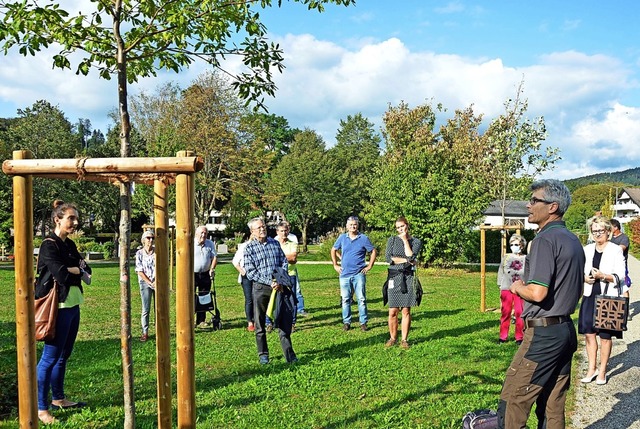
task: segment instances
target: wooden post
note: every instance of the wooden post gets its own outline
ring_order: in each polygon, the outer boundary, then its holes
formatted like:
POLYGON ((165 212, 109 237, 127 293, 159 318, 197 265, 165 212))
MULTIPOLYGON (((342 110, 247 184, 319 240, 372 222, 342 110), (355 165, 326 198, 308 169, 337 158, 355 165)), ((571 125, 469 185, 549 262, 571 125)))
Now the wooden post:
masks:
MULTIPOLYGON (((194 194, 195 178, 193 173, 184 173, 176 175, 176 323, 177 365, 177 390, 178 428, 196 428, 195 413, 194 328, 194 265, 193 261, 194 247, 194 224, 193 220, 194 206, 194 194)), ((189 156, 187 151, 178 152, 177 156, 189 156)))
POLYGON ((154 180, 154 201, 156 272, 156 350, 158 413, 158 429, 171 429, 172 419, 172 407, 171 403, 172 395, 171 370, 170 335, 170 315, 168 249, 168 232, 167 191, 167 184, 161 180, 154 180))
POLYGON ((170 226, 169 229, 169 283, 171 291, 175 291, 174 284, 174 278, 173 274, 174 268, 174 255, 175 233, 175 227, 170 226))
POLYGON ((480 312, 486 312, 486 266, 486 232, 484 228, 480 228, 481 240, 481 289, 480 312))
MULTIPOLYGON (((31 175, 13 177, 13 208, 14 230, 16 328, 17 369, 18 375, 18 403, 20 428, 37 428, 39 423, 37 416, 37 391, 36 358, 34 302, 33 235, 33 187, 31 175)), ((28 151, 13 151, 13 159, 30 159, 33 155, 28 151)))

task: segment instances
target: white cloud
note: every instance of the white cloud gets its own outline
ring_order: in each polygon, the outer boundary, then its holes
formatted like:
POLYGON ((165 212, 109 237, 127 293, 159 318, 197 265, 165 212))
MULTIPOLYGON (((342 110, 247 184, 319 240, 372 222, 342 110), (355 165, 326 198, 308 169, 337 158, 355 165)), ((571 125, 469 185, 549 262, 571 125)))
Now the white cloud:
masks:
MULTIPOLYGON (((274 75, 278 89, 275 99, 266 99, 271 112, 286 117, 292 127, 315 129, 332 146, 341 119, 360 112, 379 126, 389 103, 396 105, 403 100, 413 106, 427 102, 441 103, 449 110, 442 118, 450 118, 453 111, 474 104, 474 112, 484 114, 486 121, 502 113, 505 100, 514 97, 519 83, 524 79, 525 96, 529 101, 528 117, 545 116, 549 135, 546 145, 561 147, 563 159, 551 175, 563 179, 606 171, 615 171, 640 165, 640 118, 639 107, 620 100, 640 86, 632 78, 632 72, 618 59, 604 55, 589 55, 578 51, 553 52, 540 56, 534 64, 514 67, 499 57, 477 58, 423 51, 412 51, 398 38, 376 41, 369 39, 350 39, 348 45, 339 45, 304 35, 271 36, 284 49, 286 70, 280 75, 274 75)), ((13 53, 0 61, 0 116, 13 116, 16 108, 28 107, 37 100, 44 99, 58 105, 72 122, 81 117, 91 119, 94 126, 106 131, 107 113, 117 106, 116 82, 99 80, 95 72, 88 77, 76 76, 73 71, 51 70, 51 56, 23 57, 13 53), (13 112, 7 112, 7 106, 15 106, 13 112)), ((129 87, 131 94, 153 90, 165 81, 177 81, 184 87, 210 66, 197 61, 182 73, 162 72, 155 78, 144 79, 129 87)), ((225 64, 230 69, 237 70, 238 64, 236 59, 225 64)))
POLYGON ((624 146, 622 137, 640 126, 640 119, 636 114, 618 119, 621 106, 614 103, 627 91, 638 86, 630 77, 631 72, 617 59, 603 55, 589 55, 574 51, 550 53, 540 58, 538 63, 518 68, 505 65, 501 58, 472 58, 428 52, 412 52, 397 38, 360 45, 356 43, 349 49, 318 40, 309 35, 299 36, 289 35, 280 41, 286 55, 287 70, 277 78, 279 90, 275 99, 268 102, 275 114, 285 116, 295 128, 309 127, 319 132, 331 146, 334 142, 340 119, 360 111, 380 126, 380 119, 389 103, 396 105, 402 100, 413 106, 430 101, 443 104, 449 112, 473 104, 476 113, 483 113, 487 120, 501 114, 506 100, 515 96, 518 85, 524 79, 525 97, 529 102, 528 117, 544 116, 550 133, 546 145, 560 147, 562 159, 553 173, 562 179, 604 171, 614 171, 640 164, 640 154, 635 150, 626 152, 627 158, 623 161, 610 156, 595 161, 584 149, 584 139, 576 133, 585 128, 582 122, 588 117, 594 126, 618 127, 619 137, 607 143, 610 153, 615 145, 624 146), (597 116, 606 117, 606 122, 594 122, 597 116))

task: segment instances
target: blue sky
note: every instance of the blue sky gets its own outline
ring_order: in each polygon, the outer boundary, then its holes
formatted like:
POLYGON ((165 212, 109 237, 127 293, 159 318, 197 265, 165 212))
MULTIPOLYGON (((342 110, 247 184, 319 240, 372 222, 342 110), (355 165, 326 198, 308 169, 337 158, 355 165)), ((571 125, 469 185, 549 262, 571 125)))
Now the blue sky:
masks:
MULTIPOLYGON (((275 98, 267 100, 271 112, 286 117, 292 127, 314 129, 322 135, 329 146, 333 145, 340 120, 360 112, 380 127, 382 116, 388 106, 404 101, 413 107, 426 102, 442 103, 450 112, 473 104, 475 113, 483 113, 488 120, 502 113, 505 100, 514 96, 519 82, 524 80, 524 95, 529 101, 529 117, 544 116, 549 136, 544 144, 560 148, 562 159, 546 177, 565 179, 601 172, 612 172, 640 166, 640 27, 637 22, 640 6, 635 0, 607 2, 589 0, 541 1, 531 2, 495 0, 491 1, 359 0, 354 7, 327 5, 324 13, 308 11, 301 4, 284 2, 283 7, 263 11, 262 16, 272 39, 284 48, 286 70, 275 78, 279 89, 275 98)), ((80 117, 90 119, 96 128, 105 130, 109 121, 107 114, 116 107, 115 81, 101 82, 94 76, 77 78, 73 72, 52 70, 50 57, 24 58, 12 54, 0 60, 0 117, 16 116, 16 109, 31 106, 37 99, 45 99, 61 108, 73 123, 80 117)), ((174 81, 186 86, 207 67, 203 63, 179 74, 165 73, 129 88, 134 94, 141 90, 151 91, 163 82, 174 81)))

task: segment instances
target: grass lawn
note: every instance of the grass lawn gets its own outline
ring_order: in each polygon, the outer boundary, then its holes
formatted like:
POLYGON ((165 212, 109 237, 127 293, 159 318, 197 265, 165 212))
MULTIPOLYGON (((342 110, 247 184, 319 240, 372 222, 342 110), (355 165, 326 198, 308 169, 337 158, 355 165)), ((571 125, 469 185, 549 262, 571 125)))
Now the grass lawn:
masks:
MULTIPOLYGON (((258 364, 254 335, 246 331, 242 292, 230 263, 218 265, 216 281, 223 326, 221 331, 196 331, 195 343, 197 423, 200 428, 458 428, 462 415, 474 409, 496 407, 505 371, 516 349, 515 342, 498 345, 498 313, 480 313, 479 272, 422 270, 420 276, 425 292, 422 306, 414 308, 409 350, 382 347, 387 338, 387 308, 382 305, 381 288, 386 272, 385 266, 376 266, 368 276, 369 332, 358 330, 356 305, 353 330, 343 333, 340 313, 338 279, 331 265, 299 265, 302 287, 309 316, 298 321, 298 330, 291 337, 300 362, 292 366, 284 361, 276 332, 268 335, 272 362, 264 367, 258 364)), ((92 286, 86 286, 79 337, 67 368, 66 393, 70 399, 87 401, 91 407, 78 411, 54 412, 66 428, 122 428, 123 408, 119 324, 119 291, 117 266, 95 265, 92 286)), ((17 428, 14 287, 12 270, 0 270, 0 411, 0 428, 17 428)), ((137 283, 133 281, 132 320, 134 336, 132 342, 135 380, 136 428, 156 428, 155 341, 138 342, 140 302, 137 283)), ((495 273, 487 273, 487 307, 500 307, 495 273)), ((173 354, 174 420, 176 425, 175 358, 173 354)), ((172 314, 173 335, 176 315, 172 314)), ((533 417, 529 427, 536 427, 533 417)), ((171 348, 175 354, 175 337, 171 348)))

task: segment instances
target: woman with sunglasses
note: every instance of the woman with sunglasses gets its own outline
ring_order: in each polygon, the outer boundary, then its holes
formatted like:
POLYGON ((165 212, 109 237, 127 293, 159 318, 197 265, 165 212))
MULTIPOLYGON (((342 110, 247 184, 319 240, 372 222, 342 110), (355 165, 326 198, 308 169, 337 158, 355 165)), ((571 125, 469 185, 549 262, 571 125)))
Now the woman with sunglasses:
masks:
POLYGON ((585 339, 588 362, 588 370, 586 376, 580 380, 584 383, 589 383, 595 380, 596 384, 603 385, 607 383, 606 369, 611 352, 613 336, 622 340, 622 331, 595 329, 593 316, 595 304, 595 296, 605 294, 605 288, 608 284, 606 295, 611 296, 621 295, 629 289, 623 281, 625 269, 623 250, 617 245, 609 241, 612 230, 612 226, 609 220, 601 216, 594 216, 586 222, 593 242, 584 246, 585 258, 583 296, 579 314, 578 332, 585 335, 585 339), (597 364, 598 343, 595 336, 600 336, 600 364, 598 368, 597 364))

